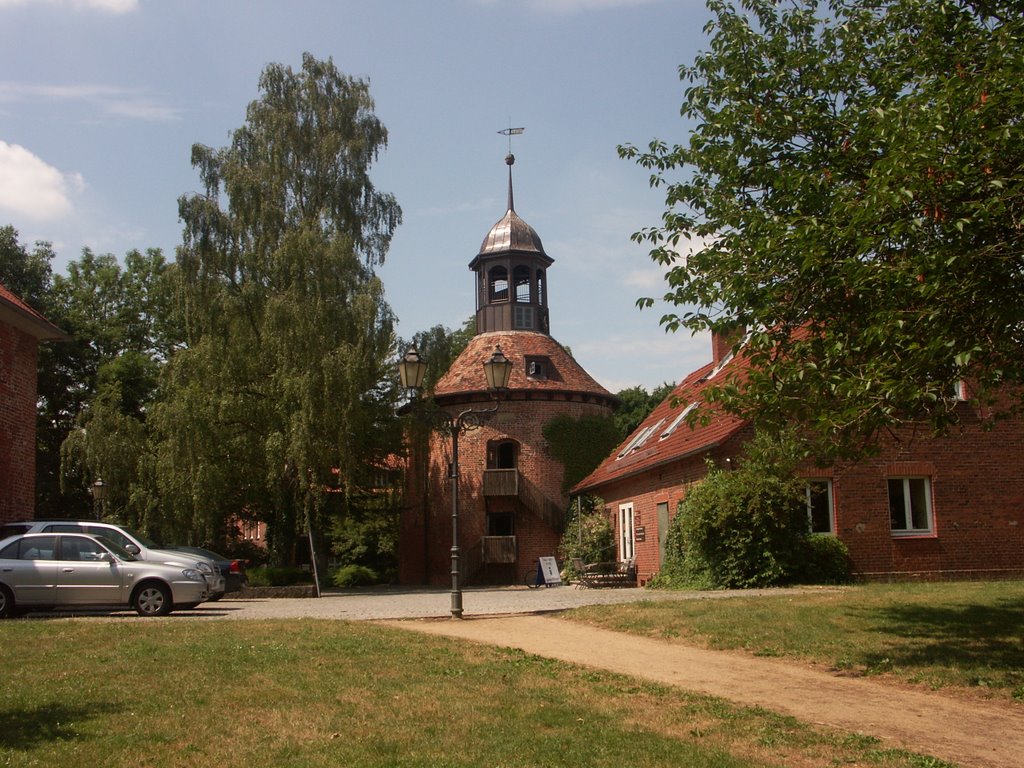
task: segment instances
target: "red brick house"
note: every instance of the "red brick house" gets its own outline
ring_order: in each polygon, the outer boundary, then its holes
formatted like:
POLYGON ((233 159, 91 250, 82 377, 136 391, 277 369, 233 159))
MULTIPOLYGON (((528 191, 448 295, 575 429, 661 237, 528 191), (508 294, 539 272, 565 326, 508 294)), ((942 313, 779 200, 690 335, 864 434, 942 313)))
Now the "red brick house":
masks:
MULTIPOLYGON (((838 536, 849 548, 855 576, 864 579, 916 578, 978 578, 1024 576, 1024 422, 1018 419, 1001 421, 988 431, 982 428, 981 414, 964 401, 957 403, 961 425, 944 437, 934 438, 908 427, 883 440, 878 456, 806 472, 809 522, 813 531, 838 536)), ((742 363, 729 355, 729 345, 715 337, 712 362, 689 375, 599 467, 572 490, 601 497, 614 523, 620 560, 635 559, 639 583, 644 583, 657 573, 664 558, 666 529, 689 485, 704 477, 708 458, 718 467, 728 467, 754 432, 751 423, 715 410, 708 424, 689 428, 684 421, 687 408, 701 400, 701 391, 713 378, 742 363)))
POLYGON ((35 473, 38 346, 40 342, 66 339, 66 335, 0 283, 0 522, 33 518, 35 509, 35 473))
MULTIPOLYGON (((541 556, 555 556, 569 499, 563 485, 564 467, 549 455, 543 433, 544 425, 556 416, 610 415, 618 400, 594 380, 549 333, 547 270, 554 261, 544 250, 540 237, 513 209, 510 154, 508 212, 487 234, 476 257, 469 264, 475 280, 477 334, 433 389, 435 404, 454 417, 468 408, 491 408, 482 365, 498 346, 513 365, 508 392, 495 413, 485 418, 479 427, 459 436, 459 537, 465 583, 517 583, 541 556)), ((452 459, 450 434, 434 431, 424 456, 410 455, 406 489, 406 505, 401 518, 398 578, 404 583, 443 583, 450 577, 451 517, 450 467, 452 459)))

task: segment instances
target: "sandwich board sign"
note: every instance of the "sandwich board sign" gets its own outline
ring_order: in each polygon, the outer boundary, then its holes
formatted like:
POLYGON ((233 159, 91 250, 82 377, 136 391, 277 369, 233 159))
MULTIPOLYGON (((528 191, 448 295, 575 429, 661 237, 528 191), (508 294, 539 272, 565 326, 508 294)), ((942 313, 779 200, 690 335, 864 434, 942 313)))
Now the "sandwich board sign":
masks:
POLYGON ((562 585, 562 580, 555 557, 540 557, 538 567, 538 583, 541 583, 548 587, 562 585))

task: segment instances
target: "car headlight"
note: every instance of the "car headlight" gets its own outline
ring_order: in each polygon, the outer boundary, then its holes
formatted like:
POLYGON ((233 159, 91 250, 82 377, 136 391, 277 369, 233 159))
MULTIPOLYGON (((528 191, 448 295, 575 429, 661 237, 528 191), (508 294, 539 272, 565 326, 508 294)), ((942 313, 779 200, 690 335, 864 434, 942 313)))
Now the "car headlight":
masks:
POLYGON ((200 571, 204 573, 212 573, 213 571, 212 567, 206 562, 201 561, 196 564, 196 568, 200 571))
POLYGON ((202 573, 195 569, 184 569, 182 572, 183 577, 188 580, 193 581, 205 582, 205 578, 202 573))

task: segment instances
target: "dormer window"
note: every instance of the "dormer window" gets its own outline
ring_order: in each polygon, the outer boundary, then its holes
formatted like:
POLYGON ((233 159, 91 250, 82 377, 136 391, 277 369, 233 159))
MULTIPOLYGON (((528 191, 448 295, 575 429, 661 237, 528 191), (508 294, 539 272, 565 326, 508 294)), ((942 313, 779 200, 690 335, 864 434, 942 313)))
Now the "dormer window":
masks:
POLYGON ((497 266, 490 269, 488 274, 489 278, 489 297, 491 302, 501 302, 508 301, 509 297, 509 288, 508 269, 502 266, 497 266))
POLYGON ((547 358, 539 357, 527 357, 525 360, 527 378, 534 380, 545 380, 549 379, 550 362, 547 358))

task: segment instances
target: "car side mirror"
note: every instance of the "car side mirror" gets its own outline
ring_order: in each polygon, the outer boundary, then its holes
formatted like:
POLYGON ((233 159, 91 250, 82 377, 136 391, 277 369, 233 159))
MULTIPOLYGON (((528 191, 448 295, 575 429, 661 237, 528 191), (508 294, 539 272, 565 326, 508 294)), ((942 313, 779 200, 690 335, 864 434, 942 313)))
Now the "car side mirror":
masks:
POLYGON ((124 549, 131 554, 136 555, 140 554, 140 549, 135 545, 130 543, 125 545, 124 549))
POLYGON ((115 558, 111 553, 107 552, 101 552, 97 557, 98 561, 105 562, 111 564, 115 563, 115 558))

